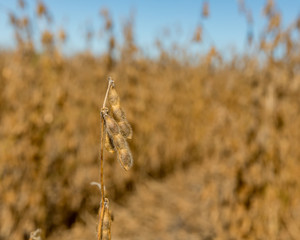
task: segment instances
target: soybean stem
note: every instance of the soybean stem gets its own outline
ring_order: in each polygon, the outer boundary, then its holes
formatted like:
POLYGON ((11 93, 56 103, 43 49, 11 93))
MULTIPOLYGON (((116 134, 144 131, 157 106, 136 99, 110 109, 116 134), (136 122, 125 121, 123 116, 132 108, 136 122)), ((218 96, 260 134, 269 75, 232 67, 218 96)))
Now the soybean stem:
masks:
POLYGON ((104 189, 103 170, 103 163, 104 159, 103 154, 104 151, 103 146, 104 125, 104 120, 101 112, 100 116, 101 121, 100 140, 100 176, 101 194, 101 199, 99 211, 99 216, 98 235, 98 240, 101 240, 102 236, 103 215, 102 212, 104 208, 104 189))
POLYGON ((108 78, 108 82, 109 80, 107 89, 103 104, 103 108, 105 108, 108 95, 109 91, 111 87, 114 82, 114 81, 111 77, 108 78))
POLYGON ((104 140, 104 122, 103 109, 105 108, 107 99, 109 92, 110 88, 114 81, 113 81, 111 77, 109 77, 108 80, 108 85, 106 93, 103 104, 103 108, 101 109, 100 116, 101 125, 100 132, 100 175, 101 195, 101 202, 99 212, 99 216, 98 235, 98 240, 101 240, 102 238, 102 232, 104 213, 104 172, 103 168, 104 162, 104 150, 103 146, 104 140))

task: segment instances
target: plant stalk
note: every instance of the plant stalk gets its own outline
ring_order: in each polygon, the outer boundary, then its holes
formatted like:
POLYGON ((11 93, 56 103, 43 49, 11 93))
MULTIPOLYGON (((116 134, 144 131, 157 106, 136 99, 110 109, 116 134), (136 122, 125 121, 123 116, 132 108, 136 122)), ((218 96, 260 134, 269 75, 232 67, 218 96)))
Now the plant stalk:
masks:
POLYGON ((104 213, 104 199, 105 195, 104 190, 104 172, 103 168, 104 162, 104 146, 103 148, 104 142, 104 136, 105 132, 104 125, 104 116, 103 116, 106 106, 106 102, 108 97, 109 91, 111 87, 114 82, 112 78, 110 76, 108 79, 108 85, 105 97, 103 102, 103 106, 100 113, 100 119, 101 123, 100 132, 100 177, 101 195, 101 199, 99 211, 99 215, 98 236, 98 240, 102 240, 102 232, 104 213))

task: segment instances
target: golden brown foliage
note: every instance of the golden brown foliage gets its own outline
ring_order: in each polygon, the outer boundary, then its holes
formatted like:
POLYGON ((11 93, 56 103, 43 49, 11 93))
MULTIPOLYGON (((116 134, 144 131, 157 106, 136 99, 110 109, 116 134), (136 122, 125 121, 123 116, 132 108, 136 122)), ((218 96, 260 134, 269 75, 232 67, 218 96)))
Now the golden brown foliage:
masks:
MULTIPOLYGON (((126 40, 120 59, 114 59, 113 54, 96 57, 88 53, 66 58, 56 50, 54 35, 51 43, 54 51, 39 53, 27 48, 30 38, 25 31, 31 23, 20 25, 20 19, 12 14, 11 19, 19 45, 16 51, 0 52, 0 239, 29 239, 31 230, 42 228, 48 239, 95 239, 95 215, 100 201, 88 184, 99 176, 98 167, 99 115, 96 114, 100 99, 105 95, 106 79, 109 72, 118 82, 122 104, 134 131, 134 137, 130 146, 135 159, 134 167, 126 175, 110 153, 106 155, 105 173, 111 210, 115 212, 115 222, 111 234, 113 239, 266 239, 297 239, 300 234, 300 214, 299 203, 300 193, 299 166, 300 116, 299 102, 300 90, 300 45, 291 35, 299 36, 299 21, 287 29, 282 29, 280 17, 270 2, 265 11, 268 21, 265 32, 256 47, 256 56, 233 56, 231 61, 221 62, 221 53, 214 47, 200 60, 191 64, 185 59, 176 59, 162 48, 160 58, 154 60, 134 55, 139 50, 134 41, 132 23, 128 23, 125 28, 126 40), (274 52, 283 47, 280 57, 274 57, 274 52)), ((130 163, 128 153, 124 153, 124 138, 127 134, 116 134, 110 149, 118 148, 121 162, 130 163)), ((104 211, 105 229, 110 229, 110 211, 104 211)))

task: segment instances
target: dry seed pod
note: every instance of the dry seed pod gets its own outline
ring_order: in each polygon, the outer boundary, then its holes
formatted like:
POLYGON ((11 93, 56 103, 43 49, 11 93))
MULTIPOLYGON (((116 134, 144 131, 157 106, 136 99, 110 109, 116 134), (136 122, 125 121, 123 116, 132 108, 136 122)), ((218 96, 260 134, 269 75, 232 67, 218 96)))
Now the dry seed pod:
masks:
POLYGON ((40 17, 45 14, 46 14, 46 9, 45 5, 41 2, 38 2, 37 8, 36 11, 38 16, 40 17))
POLYGON ((195 31, 193 39, 193 41, 197 42, 201 42, 202 38, 202 27, 200 26, 198 26, 195 31))
POLYGON ((115 147, 112 140, 109 136, 107 132, 105 134, 105 147, 107 151, 111 153, 115 152, 115 147))
POLYGON ((125 115, 124 111, 121 109, 120 105, 111 105, 111 109, 114 115, 114 116, 118 122, 126 118, 125 115))
POLYGON ((119 127, 117 123, 110 115, 106 114, 104 114, 104 117, 106 129, 109 135, 113 136, 119 134, 120 132, 120 131, 119 127))
POLYGON ((124 112, 121 108, 120 105, 112 105, 111 108, 112 111, 116 120, 117 120, 119 126, 122 134, 125 138, 127 138, 131 139, 132 137, 132 130, 130 125, 127 120, 124 112))
POLYGON ((119 127, 122 135, 126 138, 131 139, 132 137, 132 129, 130 125, 127 120, 125 120, 127 121, 123 120, 119 122, 118 123, 119 127))
POLYGON ((204 1, 203 4, 202 12, 202 16, 207 18, 209 15, 209 5, 208 1, 204 1))
POLYGON ((108 97, 108 100, 111 106, 111 109, 116 120, 117 121, 121 131, 122 135, 126 138, 131 138, 132 136, 132 131, 131 127, 126 118, 125 114, 120 105, 120 99, 114 86, 114 84, 110 89, 108 97))
POLYGON ((110 240, 111 238, 111 217, 109 209, 109 201, 106 197, 105 199, 104 208, 104 214, 102 226, 102 240, 110 240))
POLYGON ((108 99, 109 103, 113 106, 116 105, 120 105, 120 99, 114 86, 115 85, 111 86, 111 87, 109 91, 108 99))
POLYGON ((128 145, 125 139, 122 135, 123 134, 119 134, 115 136, 113 136, 113 143, 115 147, 116 150, 119 150, 128 148, 128 145))
POLYGON ((118 150, 118 159, 121 165, 126 171, 130 169, 131 168, 133 164, 133 160, 132 155, 129 149, 130 148, 126 148, 118 150))

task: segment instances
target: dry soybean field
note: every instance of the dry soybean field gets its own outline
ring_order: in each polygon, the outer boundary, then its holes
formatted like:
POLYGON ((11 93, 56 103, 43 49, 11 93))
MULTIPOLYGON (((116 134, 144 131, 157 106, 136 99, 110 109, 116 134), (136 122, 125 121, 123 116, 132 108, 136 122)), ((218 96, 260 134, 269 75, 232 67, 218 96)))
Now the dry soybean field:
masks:
MULTIPOLYGON (((110 202, 111 239, 152 240, 211 240, 215 239, 234 240, 246 239, 295 240, 300 237, 300 18, 296 19, 287 27, 282 27, 280 10, 275 8, 273 1, 266 1, 262 9, 266 26, 257 42, 247 42, 253 51, 247 54, 233 53, 228 59, 213 45, 201 57, 179 45, 171 49, 163 47, 163 37, 157 41, 157 57, 146 56, 135 40, 134 18, 129 19, 122 30, 123 41, 119 41, 112 29, 113 22, 109 10, 101 10, 101 18, 106 49, 102 54, 95 54, 89 49, 70 55, 63 53, 65 41, 68 41, 68 29, 52 30, 50 9, 41 1, 33 1, 36 5, 34 14, 28 14, 23 1, 16 1, 23 15, 10 11, 7 16, 10 20, 9 27, 14 33, 16 45, 13 49, 0 49, 0 240, 75 240, 96 239, 99 222, 98 210, 101 197, 98 189, 90 182, 98 182, 100 167, 99 157, 101 124, 102 118, 100 112, 110 76, 114 81, 122 108, 132 129, 132 138, 127 140, 132 155, 133 165, 128 171, 124 171, 116 155, 104 149, 104 169, 105 193, 110 202), (39 21, 43 23, 37 41, 31 30, 39 21), (41 229, 41 235, 32 234, 36 229, 41 229)), ((206 34, 199 25, 192 40, 196 44, 202 44, 201 33, 206 34)), ((209 1, 204 1, 203 16, 209 17, 209 1)), ((86 42, 95 35, 87 31, 86 42)))

